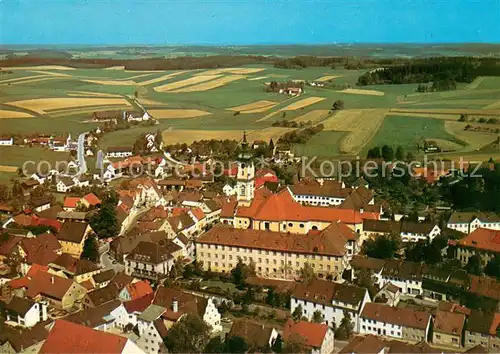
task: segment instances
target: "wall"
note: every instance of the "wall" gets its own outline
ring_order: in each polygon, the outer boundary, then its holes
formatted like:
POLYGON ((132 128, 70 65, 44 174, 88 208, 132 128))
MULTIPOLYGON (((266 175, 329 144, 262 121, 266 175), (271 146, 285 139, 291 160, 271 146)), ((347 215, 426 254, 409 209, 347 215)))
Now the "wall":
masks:
POLYGON ((456 347, 460 347, 461 343, 460 336, 452 335, 437 332, 433 332, 433 343, 435 344, 439 344, 456 347))

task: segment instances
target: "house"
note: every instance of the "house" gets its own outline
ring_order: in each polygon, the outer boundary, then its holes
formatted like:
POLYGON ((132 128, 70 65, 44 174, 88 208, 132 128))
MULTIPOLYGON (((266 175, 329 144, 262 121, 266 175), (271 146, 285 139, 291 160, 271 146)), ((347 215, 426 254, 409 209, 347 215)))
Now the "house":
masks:
POLYGON ((334 350, 334 334, 332 329, 325 324, 313 323, 302 321, 295 322, 290 318, 285 324, 283 331, 283 338, 285 343, 298 339, 305 349, 306 349, 312 354, 331 354, 334 350))
POLYGON ((32 206, 35 212, 40 212, 48 209, 52 206, 51 205, 53 197, 50 195, 43 195, 45 196, 37 197, 32 197, 29 202, 30 206, 32 206))
POLYGON ((66 211, 75 211, 78 206, 80 205, 81 198, 79 197, 74 197, 66 196, 63 203, 63 209, 66 211))
POLYGON ((133 156, 133 152, 131 148, 130 147, 120 146, 114 146, 112 147, 108 147, 107 150, 106 154, 106 158, 124 158, 133 156))
POLYGON ((237 195, 236 194, 235 183, 231 181, 228 181, 223 187, 222 189, 224 194, 227 196, 237 195))
POLYGON ((69 279, 72 279, 76 282, 80 284, 91 280, 94 275, 98 274, 101 270, 96 264, 89 260, 85 259, 78 259, 67 253, 63 253, 57 258, 49 264, 50 272, 69 279))
POLYGON ((153 290, 147 280, 143 280, 134 283, 128 284, 119 294, 119 299, 124 302, 134 300, 153 293, 153 290))
POLYGON ((56 275, 50 274, 44 271, 37 271, 32 277, 26 276, 26 297, 31 299, 38 300, 38 299, 47 301, 50 305, 60 309, 68 309, 75 305, 76 302, 82 299, 86 292, 85 288, 72 280, 60 277, 56 275))
POLYGON ((112 282, 105 287, 93 290, 86 293, 82 300, 83 308, 93 308, 98 307, 117 300, 120 291, 117 285, 112 282))
POLYGON ((125 119, 130 122, 133 121, 141 122, 142 121, 146 121, 150 119, 151 118, 149 114, 147 112, 143 111, 128 111, 126 112, 125 113, 125 119))
POLYGON ((9 136, 0 136, 0 146, 12 146, 14 143, 14 141, 13 137, 9 136))
POLYGON ((103 353, 112 354, 143 354, 144 352, 133 342, 125 337, 110 333, 101 331, 60 319, 57 319, 54 324, 40 350, 38 354, 80 353, 85 354, 103 353))
POLYGON ((244 263, 255 262, 257 276, 269 278, 292 279, 299 275, 300 271, 306 263, 311 265, 312 269, 322 278, 340 278, 344 270, 348 265, 348 256, 357 253, 357 234, 343 223, 333 223, 323 231, 312 232, 307 235, 248 229, 236 229, 223 225, 215 226, 196 239, 196 256, 205 271, 209 269, 215 272, 228 273, 235 267, 240 258, 244 263))
POLYGON ((390 306, 397 306, 400 300, 401 290, 400 288, 389 282, 383 286, 383 287, 374 297, 373 301, 375 302, 384 303, 390 306))
POLYGON ((500 230, 494 230, 482 228, 478 228, 468 235, 456 241, 450 241, 449 244, 456 246, 456 258, 463 264, 467 264, 471 256, 478 255, 480 258, 482 267, 486 266, 488 262, 500 253, 500 230))
POLYGON ((166 308, 168 310, 162 314, 162 318, 166 321, 167 328, 170 328, 179 318, 188 313, 198 314, 210 327, 213 332, 217 332, 222 330, 221 320, 221 316, 216 306, 212 297, 204 298, 187 293, 179 289, 167 288, 163 286, 159 286, 156 290, 153 301, 153 304, 166 308))
POLYGON ((80 199, 80 202, 84 207, 89 208, 95 207, 99 206, 102 202, 95 194, 91 193, 90 193, 88 194, 87 194, 80 199))
POLYGON ((113 256, 118 260, 124 260, 126 256, 132 252, 139 244, 142 241, 157 243, 168 238, 166 231, 144 232, 138 232, 135 230, 131 230, 125 234, 114 239, 110 244, 110 251, 113 256))
POLYGON ((286 94, 292 96, 296 96, 300 95, 303 91, 302 92, 302 88, 290 87, 286 87, 288 88, 279 89, 279 93, 282 94, 286 94))
POLYGON ((118 120, 119 120, 123 119, 124 115, 122 111, 116 110, 111 110, 107 111, 99 111, 93 112, 93 113, 90 119, 94 122, 112 122, 116 124, 118 120))
POLYGON ((25 298, 15 296, 5 305, 6 319, 6 323, 16 326, 31 327, 35 326, 38 323, 47 320, 47 303, 43 301, 38 302, 25 298))
POLYGON ((468 348, 474 347, 480 345, 492 352, 499 352, 500 348, 500 339, 497 333, 498 333, 500 322, 500 313, 490 312, 482 312, 478 310, 473 310, 471 314, 467 317, 465 332, 465 347, 468 348))
POLYGON ((433 331, 433 344, 449 346, 459 348, 463 346, 464 333, 465 329, 466 316, 462 313, 446 311, 437 309, 435 316, 433 331))
POLYGON ((63 253, 67 253, 77 258, 79 258, 83 250, 84 243, 89 234, 93 231, 92 230, 89 224, 85 222, 69 221, 65 221, 62 225, 61 229, 57 236, 58 240, 62 247, 63 253))
POLYGON ((367 289, 352 285, 336 283, 323 280, 317 279, 307 283, 297 283, 291 297, 291 313, 295 312, 296 308, 302 309, 302 315, 311 320, 315 311, 320 311, 323 316, 325 324, 329 326, 339 326, 346 313, 350 315, 351 321, 355 332, 359 332, 359 316, 363 309, 366 303, 371 302, 367 289))
POLYGON ((115 300, 96 307, 88 307, 64 317, 64 320, 77 324, 92 328, 97 330, 106 331, 112 330, 115 326, 119 329, 123 329, 123 323, 127 317, 127 313, 124 307, 119 300, 115 300))
POLYGON ((141 241, 125 258, 125 270, 126 274, 136 277, 156 281, 166 277, 169 273, 174 263, 174 258, 167 248, 162 244, 144 241, 141 241))
POLYGON ((394 307, 388 305, 377 303, 367 303, 362 311, 360 315, 360 319, 359 334, 368 334, 391 337, 414 342, 427 341, 431 328, 432 318, 429 312, 417 311, 410 308, 394 307))
POLYGON ((48 233, 44 233, 36 237, 28 238, 22 238, 22 239, 18 246, 17 253, 22 258, 21 271, 22 274, 27 274, 30 267, 35 264, 45 266, 47 266, 61 255, 62 251, 62 247, 54 234, 48 233))
POLYGON ((297 202, 310 205, 331 206, 337 206, 341 204, 353 190, 350 188, 346 188, 343 182, 334 180, 320 181, 308 179, 305 179, 288 187, 292 195, 297 202))
POLYGON ((451 229, 459 231, 466 234, 469 234, 479 228, 482 228, 496 230, 500 230, 500 216, 499 214, 483 212, 453 212, 450 217, 447 223, 447 227, 451 229))
POLYGON ((31 328, 21 329, 17 328, 13 329, 6 327, 5 333, 2 333, 5 343, 0 344, 0 352, 5 353, 38 353, 48 335, 48 331, 43 324, 40 323, 31 328))
POLYGON ((150 293, 140 298, 124 302, 123 301, 123 305, 128 315, 123 319, 123 322, 119 326, 123 328, 128 327, 136 327, 138 320, 138 316, 147 308, 151 305, 154 298, 154 293, 150 293))
POLYGON ((439 147, 436 141, 432 140, 424 140, 424 152, 428 153, 429 152, 435 152, 440 151, 439 147))
POLYGON ((433 223, 420 223, 408 221, 375 220, 363 220, 363 240, 387 234, 399 235, 404 243, 405 242, 432 241, 437 236, 441 234, 441 230, 437 224, 433 223))
POLYGON ((258 323, 247 320, 240 319, 236 319, 233 323, 229 333, 228 332, 227 338, 236 337, 240 337, 244 339, 248 346, 250 352, 260 352, 260 350, 269 350, 274 344, 279 335, 275 328, 258 323))
POLYGON ((137 345, 143 349, 146 353, 154 353, 165 352, 163 340, 166 336, 168 331, 164 320, 161 316, 168 310, 165 308, 157 305, 151 304, 141 313, 137 317, 137 331, 140 338, 137 342, 137 345))
POLYGON ((37 188, 40 184, 37 180, 31 179, 29 179, 24 181, 21 183, 21 187, 24 196, 29 196, 31 191, 32 191, 37 188))
POLYGON ((418 263, 399 260, 387 260, 384 265, 378 281, 379 288, 390 282, 401 289, 401 294, 415 296, 423 294, 422 285, 422 278, 426 268, 425 265, 418 263))
POLYGON ((99 273, 93 275, 91 279, 94 288, 97 289, 102 288, 108 285, 113 278, 115 277, 115 273, 113 269, 107 269, 109 270, 98 272, 99 273))
POLYGON ((367 335, 365 336, 354 336, 349 342, 339 353, 342 354, 363 354, 367 353, 386 354, 415 353, 428 353, 430 354, 443 353, 443 349, 439 348, 433 348, 427 342, 411 343, 401 341, 384 339, 383 337, 371 335, 367 335))
POLYGON ((65 193, 69 191, 74 187, 75 187, 75 183, 73 179, 69 177, 60 177, 56 185, 56 189, 58 192, 65 193))

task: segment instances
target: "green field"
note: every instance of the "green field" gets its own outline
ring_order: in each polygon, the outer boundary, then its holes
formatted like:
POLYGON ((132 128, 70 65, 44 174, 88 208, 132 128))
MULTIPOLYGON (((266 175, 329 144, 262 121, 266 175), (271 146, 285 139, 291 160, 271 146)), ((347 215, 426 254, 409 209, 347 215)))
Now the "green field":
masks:
POLYGON ((294 147, 294 153, 299 156, 308 156, 310 157, 315 156, 322 157, 335 156, 339 155, 340 151, 340 144, 341 140, 345 137, 346 133, 342 132, 327 131, 323 131, 315 135, 305 144, 296 144, 294 147))
POLYGON ((417 152, 417 145, 422 145, 422 139, 440 139, 452 142, 456 142, 455 137, 447 132, 444 127, 444 121, 437 119, 412 117, 398 116, 387 116, 375 136, 365 148, 366 151, 375 146, 389 145, 394 147, 401 146, 408 152, 417 152))

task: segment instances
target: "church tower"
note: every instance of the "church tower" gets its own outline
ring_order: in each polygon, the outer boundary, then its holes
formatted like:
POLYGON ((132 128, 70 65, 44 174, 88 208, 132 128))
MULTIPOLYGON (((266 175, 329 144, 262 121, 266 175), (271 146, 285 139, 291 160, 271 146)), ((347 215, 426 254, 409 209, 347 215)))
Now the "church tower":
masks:
POLYGON ((238 161, 237 186, 236 184, 237 192, 237 200, 239 206, 249 206, 254 198, 254 186, 255 168, 252 159, 253 156, 246 138, 246 131, 243 136, 243 140, 241 144, 241 151, 238 156, 238 161))

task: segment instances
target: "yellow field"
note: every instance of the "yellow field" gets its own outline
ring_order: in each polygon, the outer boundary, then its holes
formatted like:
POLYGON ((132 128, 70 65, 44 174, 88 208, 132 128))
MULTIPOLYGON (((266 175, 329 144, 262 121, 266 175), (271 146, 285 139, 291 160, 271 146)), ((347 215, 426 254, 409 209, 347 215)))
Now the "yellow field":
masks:
POLYGON ((475 115, 491 115, 495 116, 500 115, 500 110, 490 109, 468 109, 464 108, 448 109, 420 109, 414 108, 416 109, 410 108, 406 109, 400 108, 393 108, 389 110, 392 112, 405 113, 412 113, 435 114, 453 114, 458 115, 462 114, 475 115))
POLYGON ((131 80, 125 80, 121 81, 117 80, 88 80, 82 80, 82 81, 92 83, 101 85, 118 86, 135 86, 137 85, 136 82, 135 82, 131 80))
POLYGON ((463 150, 466 151, 473 151, 479 149, 484 146, 494 141, 498 135, 494 133, 469 131, 464 130, 465 126, 471 123, 464 122, 450 121, 445 121, 445 129, 446 131, 459 139, 464 141, 470 145, 463 150))
POLYGON ((39 74, 52 76, 67 77, 72 77, 72 75, 60 73, 49 72, 47 71, 34 70, 30 71, 39 74))
POLYGON ((73 91, 68 94, 68 95, 73 96, 88 96, 103 97, 114 98, 121 97, 120 95, 114 94, 97 92, 81 91, 73 91))
MULTIPOLYGON (((223 140, 227 139, 232 140, 239 140, 243 137, 244 130, 189 130, 181 129, 179 130, 173 129, 164 131, 162 135, 165 142, 169 144, 184 143, 191 144, 193 141, 214 139, 223 140)), ((250 141, 259 140, 269 141, 271 138, 275 141, 285 133, 294 129, 277 127, 272 127, 261 130, 254 130, 246 131, 247 137, 250 141)))
POLYGON ((112 66, 114 67, 109 67, 102 69, 105 70, 124 70, 125 68, 125 66, 112 66))
POLYGON ((335 92, 343 93, 356 94, 361 95, 380 96, 384 96, 385 94, 384 92, 380 91, 373 90, 357 89, 347 89, 345 90, 337 91, 335 92))
POLYGON ((252 81, 261 80, 267 78, 267 76, 258 76, 260 77, 249 78, 248 81, 252 81))
POLYGON ((41 99, 25 100, 10 102, 8 104, 33 111, 43 115, 46 111, 69 108, 75 108, 89 106, 130 106, 130 103, 126 99, 110 98, 45 98, 41 99))
POLYGON ((273 101, 264 100, 260 100, 255 102, 226 109, 228 110, 235 111, 243 112, 241 113, 247 113, 244 111, 248 111, 252 110, 265 108, 268 109, 277 104, 277 102, 273 101))
POLYGON ((230 74, 239 74, 243 75, 247 74, 251 74, 263 71, 265 69, 263 68, 221 68, 219 69, 215 69, 201 72, 194 75, 209 75, 230 74))
POLYGON ((173 119, 192 118, 199 117, 212 114, 210 112, 194 109, 153 109, 148 111, 148 113, 157 119, 173 119))
POLYGON ((477 77, 473 82, 468 85, 467 84, 467 89, 477 89, 482 82, 484 81, 484 77, 477 77))
POLYGON ((75 68, 63 66, 53 65, 47 65, 43 66, 39 66, 23 67, 4 67, 4 69, 8 69, 9 71, 20 70, 75 70, 75 68))
POLYGON ((12 83, 20 81, 28 80, 38 78, 50 77, 50 75, 32 75, 34 76, 30 76, 18 78, 9 79, 1 81, 0 80, 0 84, 8 83, 12 83))
POLYGON ((12 166, 0 165, 0 172, 17 172, 18 168, 19 167, 12 166))
POLYGON ((34 116, 28 113, 15 111, 4 110, 0 109, 0 119, 20 118, 29 118, 34 116))
POLYGON ((325 98, 321 97, 310 97, 294 102, 287 106, 281 109, 280 111, 291 110, 297 110, 311 105, 319 102, 325 100, 325 98))
POLYGON ((169 104, 162 102, 153 100, 142 98, 138 98, 137 100, 140 104, 145 105, 163 106, 167 106, 169 104))
POLYGON ((337 78, 342 77, 339 75, 325 75, 327 76, 323 76, 315 80, 317 82, 324 82, 337 78))
MULTIPOLYGON (((447 91, 439 92, 439 97, 444 98, 448 98, 464 96, 480 95, 487 94, 496 93, 500 93, 500 87, 495 89, 483 89, 465 90, 447 91)), ((407 98, 415 99, 424 98, 428 96, 434 97, 436 93, 419 93, 407 94, 407 98)))
POLYGON ((453 142, 449 140, 443 139, 437 139, 433 138, 432 140, 436 141, 437 145, 439 146, 442 151, 455 151, 462 150, 464 147, 461 145, 457 143, 453 142))
POLYGON ((121 81, 134 80, 134 79, 152 75, 152 73, 145 73, 143 74, 136 75, 129 77, 120 79, 116 79, 117 81, 121 81))
POLYGON ((175 82, 155 87, 154 90, 158 92, 164 92, 173 90, 178 89, 185 86, 197 84, 207 81, 219 78, 222 75, 201 75, 199 76, 194 76, 190 78, 175 82))
POLYGON ((28 83, 32 83, 36 82, 52 80, 58 79, 58 77, 47 77, 43 78, 39 78, 22 81, 17 81, 19 82, 12 83, 12 85, 16 85, 28 83))
MULTIPOLYGON (((148 85, 160 82, 187 72, 188 71, 176 71, 178 72, 171 73, 161 76, 157 78, 152 79, 142 82, 139 83, 139 85, 148 85)), ((145 75, 151 75, 151 73, 147 74, 145 75)))
POLYGON ((230 75, 218 79, 206 82, 199 84, 186 87, 175 90, 169 92, 175 93, 179 93, 196 92, 205 91, 217 88, 225 85, 228 83, 239 80, 246 77, 241 75, 230 75))
POLYGON ((341 142, 340 151, 344 154, 350 154, 354 155, 358 154, 361 150, 373 137, 380 127, 388 110, 386 109, 352 109, 340 111, 323 122, 325 131, 341 131, 350 132, 341 142))
POLYGON ((430 118, 448 120, 457 120, 461 117, 460 116, 459 114, 443 114, 421 113, 411 113, 393 112, 391 108, 386 115, 387 116, 404 116, 411 117, 426 118, 430 118))
POLYGON ((325 118, 331 112, 328 110, 314 110, 299 116, 293 119, 293 121, 300 122, 305 122, 312 121, 313 123, 320 119, 325 118))
POLYGON ((90 119, 90 115, 96 111, 100 110, 105 111, 105 110, 130 109, 130 107, 124 106, 118 106, 112 105, 110 106, 102 106, 94 107, 96 106, 77 108, 71 108, 65 109, 53 110, 49 112, 50 117, 61 117, 73 115, 87 115, 90 119))

